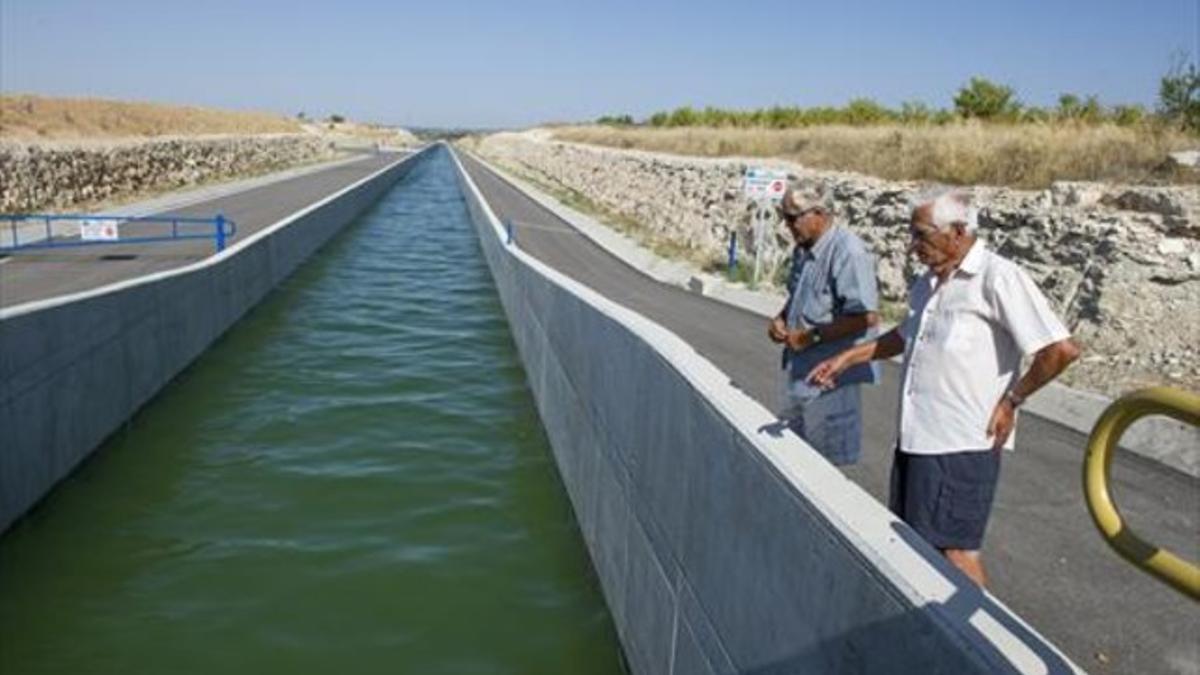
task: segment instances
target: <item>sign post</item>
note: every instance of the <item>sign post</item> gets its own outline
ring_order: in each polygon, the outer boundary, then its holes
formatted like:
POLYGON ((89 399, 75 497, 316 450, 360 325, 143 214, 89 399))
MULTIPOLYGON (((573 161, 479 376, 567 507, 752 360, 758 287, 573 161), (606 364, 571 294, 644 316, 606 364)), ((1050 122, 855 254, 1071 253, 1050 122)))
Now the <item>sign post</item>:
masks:
POLYGON ((763 250, 763 244, 769 233, 775 218, 775 207, 781 200, 786 190, 788 175, 786 171, 759 167, 753 167, 746 170, 743 180, 743 193, 754 205, 751 227, 753 236, 754 266, 752 286, 757 286, 760 270, 760 261, 763 250))

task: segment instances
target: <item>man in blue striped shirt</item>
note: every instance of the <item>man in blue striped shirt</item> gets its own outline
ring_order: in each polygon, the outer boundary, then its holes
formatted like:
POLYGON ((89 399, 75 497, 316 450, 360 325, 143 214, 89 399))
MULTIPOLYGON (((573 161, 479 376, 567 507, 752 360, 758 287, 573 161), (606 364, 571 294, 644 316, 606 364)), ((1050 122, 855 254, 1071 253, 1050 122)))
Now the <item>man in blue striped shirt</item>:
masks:
POLYGON ((782 310, 771 322, 767 333, 772 341, 783 345, 783 367, 785 371, 786 393, 782 415, 791 429, 835 465, 852 465, 859 460, 862 434, 860 385, 878 383, 879 375, 877 364, 861 364, 841 375, 833 389, 824 389, 807 381, 809 371, 819 362, 856 344, 874 338, 878 321, 878 296, 874 257, 856 235, 836 222, 832 194, 820 186, 792 185, 785 193, 777 211, 796 242, 788 283, 789 298, 782 310))

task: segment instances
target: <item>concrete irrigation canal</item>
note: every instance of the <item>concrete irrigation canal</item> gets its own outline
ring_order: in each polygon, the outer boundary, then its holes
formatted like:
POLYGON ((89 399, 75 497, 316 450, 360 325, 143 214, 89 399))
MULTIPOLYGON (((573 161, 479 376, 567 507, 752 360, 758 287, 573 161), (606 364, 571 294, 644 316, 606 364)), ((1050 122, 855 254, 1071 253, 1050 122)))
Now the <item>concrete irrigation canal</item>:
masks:
POLYGON ((620 649, 555 468, 447 156, 424 162, 280 287, 116 434, 36 511, 0 541, 0 672, 373 672, 446 673, 619 672, 620 649))
MULTIPOLYGON (((1000 530, 998 540, 1027 553, 999 574, 999 585, 1022 607, 1022 617, 958 573, 878 502, 876 468, 840 472, 779 425, 764 403, 775 353, 764 348, 760 318, 698 295, 650 281, 594 246, 543 204, 478 161, 438 144, 410 156, 378 156, 188 208, 199 214, 220 210, 239 223, 239 240, 217 255, 201 246, 131 250, 117 264, 99 265, 86 253, 10 260, 0 267, 11 301, 0 298, 0 673, 78 672, 731 673, 1079 673, 1090 643, 1120 607, 1136 618, 1120 639, 1123 672, 1163 672, 1194 657, 1195 609, 1107 557, 1099 540, 1076 531, 1062 540, 1089 565, 1035 576, 1037 536, 1000 530), (1123 588, 1093 597, 1071 586, 1126 575, 1123 588)), ((1143 466, 1122 469, 1137 515, 1170 512, 1183 551, 1196 527, 1196 483, 1143 466)), ((1052 446, 1055 471, 1069 471, 1075 436, 1032 419, 1024 433, 1052 446)), ((869 445, 890 433, 888 393, 872 400, 869 445)), ((1033 480, 1052 471, 1019 461, 1009 470, 1033 480)))

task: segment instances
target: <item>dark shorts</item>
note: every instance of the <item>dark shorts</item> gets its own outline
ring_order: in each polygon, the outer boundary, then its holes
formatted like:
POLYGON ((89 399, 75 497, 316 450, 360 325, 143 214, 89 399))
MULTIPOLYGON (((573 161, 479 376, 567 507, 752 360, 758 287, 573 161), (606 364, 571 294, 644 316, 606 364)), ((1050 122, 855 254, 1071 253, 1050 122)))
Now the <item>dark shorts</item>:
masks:
POLYGON ((981 547, 992 504, 1000 468, 1000 453, 992 450, 933 455, 910 454, 896 450, 892 467, 889 504, 890 510, 907 523, 932 545, 940 549, 977 550, 981 547))

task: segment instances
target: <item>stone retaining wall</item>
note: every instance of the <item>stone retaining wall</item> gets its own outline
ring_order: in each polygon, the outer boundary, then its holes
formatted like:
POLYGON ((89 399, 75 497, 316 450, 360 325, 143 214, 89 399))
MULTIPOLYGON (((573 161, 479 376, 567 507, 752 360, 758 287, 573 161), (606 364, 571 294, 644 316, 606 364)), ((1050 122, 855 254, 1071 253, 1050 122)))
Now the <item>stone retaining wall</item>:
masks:
POLYGON ((0 213, 72 209, 113 199, 127 198, 143 193, 191 186, 214 180, 267 172, 299 164, 333 158, 338 153, 327 139, 311 135, 262 135, 156 139, 139 141, 75 144, 37 144, 0 142, 0 213))

